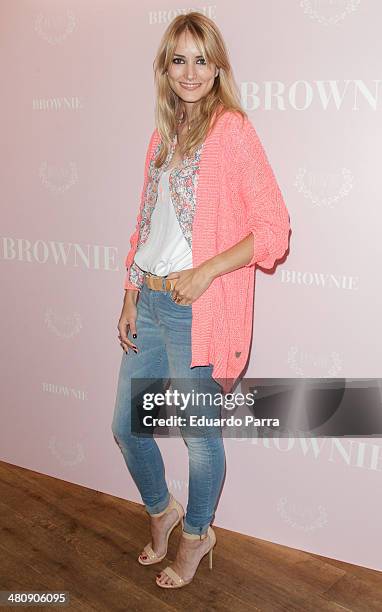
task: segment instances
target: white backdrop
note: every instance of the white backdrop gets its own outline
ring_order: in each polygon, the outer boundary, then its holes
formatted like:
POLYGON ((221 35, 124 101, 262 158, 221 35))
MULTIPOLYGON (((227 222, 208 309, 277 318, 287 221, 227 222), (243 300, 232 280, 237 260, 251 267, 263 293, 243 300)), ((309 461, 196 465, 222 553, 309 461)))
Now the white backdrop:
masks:
MULTIPOLYGON (((116 329, 123 299, 124 260, 135 223, 143 177, 144 154, 154 125, 154 96, 152 64, 160 37, 170 20, 183 9, 175 1, 85 0, 53 2, 46 0, 3 0, 0 6, 2 97, 2 222, 0 260, 2 280, 2 379, 1 460, 135 501, 142 501, 110 432, 121 352, 116 329)), ((289 257, 272 275, 257 269, 254 338, 246 377, 381 377, 380 311, 381 213, 381 35, 382 6, 378 0, 241 0, 192 7, 215 19, 226 40, 243 104, 263 143, 286 200, 292 227, 289 257)), ((307 440, 226 440, 227 476, 214 524, 282 544, 376 569, 382 569, 379 542, 381 507, 382 440, 333 438, 307 440)), ((161 440, 170 490, 185 504, 187 497, 187 451, 181 439, 161 440)))

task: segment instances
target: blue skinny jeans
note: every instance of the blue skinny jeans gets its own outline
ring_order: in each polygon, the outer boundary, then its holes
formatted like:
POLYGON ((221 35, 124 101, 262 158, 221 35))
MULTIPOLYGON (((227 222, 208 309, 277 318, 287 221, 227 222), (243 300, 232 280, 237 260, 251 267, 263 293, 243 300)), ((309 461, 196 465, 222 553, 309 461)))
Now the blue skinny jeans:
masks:
MULTIPOLYGON (((172 300, 170 291, 156 291, 143 284, 137 303, 137 338, 133 339, 130 331, 129 337, 138 348, 138 354, 130 348, 128 353, 123 352, 119 374, 112 430, 115 440, 119 446, 128 469, 139 491, 148 514, 159 513, 166 508, 171 497, 166 483, 164 462, 158 445, 153 436, 135 434, 131 426, 132 405, 131 390, 131 379, 159 379, 160 384, 171 379, 172 388, 184 393, 211 393, 211 397, 222 392, 221 386, 212 377, 212 365, 189 367, 191 360, 191 337, 192 305, 179 305, 172 300)), ((225 451, 220 429, 215 426, 199 425, 197 429, 179 425, 179 429, 188 450, 189 464, 189 496, 184 522, 184 531, 200 535, 206 533, 213 517, 224 479, 225 465, 225 451)), ((192 414, 204 415, 208 418, 220 418, 221 409, 217 401, 206 403, 195 402, 192 406, 192 414)), ((186 412, 177 410, 177 414, 183 416, 186 412)))

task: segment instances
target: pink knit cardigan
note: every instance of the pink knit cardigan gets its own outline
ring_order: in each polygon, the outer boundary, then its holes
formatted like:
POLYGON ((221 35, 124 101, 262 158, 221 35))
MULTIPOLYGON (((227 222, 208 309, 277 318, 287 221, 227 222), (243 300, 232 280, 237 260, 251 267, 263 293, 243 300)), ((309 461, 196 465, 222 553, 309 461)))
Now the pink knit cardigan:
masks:
MULTIPOLYGON (((250 233, 254 233, 254 253, 250 262, 239 269, 215 278, 205 292, 192 303, 192 324, 191 335, 192 357, 190 367, 213 364, 212 376, 222 387, 225 393, 231 391, 247 362, 252 340, 255 265, 271 270, 277 260, 283 257, 288 248, 290 225, 289 215, 281 192, 263 147, 255 129, 249 119, 244 119, 236 112, 226 111, 216 122, 212 131, 205 139, 200 160, 196 197, 196 207, 192 230, 192 246, 193 268, 234 245, 250 233)), ((133 261, 137 247, 142 209, 148 181, 148 168, 155 148, 162 138, 156 128, 151 136, 146 156, 144 181, 135 232, 130 237, 130 250, 125 260, 126 274, 123 288, 138 290, 129 280, 129 268, 133 261)))

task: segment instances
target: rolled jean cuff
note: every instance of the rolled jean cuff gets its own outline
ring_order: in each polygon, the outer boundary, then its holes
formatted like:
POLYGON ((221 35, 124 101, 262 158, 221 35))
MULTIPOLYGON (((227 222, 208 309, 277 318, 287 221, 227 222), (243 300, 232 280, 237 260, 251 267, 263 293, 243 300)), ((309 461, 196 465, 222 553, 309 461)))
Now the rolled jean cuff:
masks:
POLYGON ((187 532, 187 533, 199 535, 204 535, 208 530, 210 523, 205 524, 207 525, 201 526, 195 526, 191 525, 188 523, 186 518, 185 517, 183 527, 183 531, 187 532))
POLYGON ((158 502, 154 505, 148 506, 150 505, 145 504, 145 508, 148 513, 151 514, 156 514, 161 512, 166 509, 170 501, 170 495, 168 491, 163 501, 158 502))

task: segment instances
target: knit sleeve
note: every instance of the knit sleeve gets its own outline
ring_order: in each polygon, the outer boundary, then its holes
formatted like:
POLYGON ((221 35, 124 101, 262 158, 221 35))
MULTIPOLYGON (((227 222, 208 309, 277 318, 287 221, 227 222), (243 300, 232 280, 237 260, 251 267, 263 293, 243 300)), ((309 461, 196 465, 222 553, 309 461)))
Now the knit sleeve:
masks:
POLYGON ((126 289, 136 290, 140 291, 143 285, 144 272, 135 264, 134 259, 137 248, 141 218, 142 214, 145 193, 148 181, 148 173, 151 156, 153 152, 155 138, 157 130, 154 130, 151 136, 146 154, 144 172, 144 179, 139 210, 136 220, 136 225, 135 230, 130 237, 130 249, 125 259, 124 266, 125 264, 126 271, 123 288, 126 289))
POLYGON ((280 189, 262 144, 253 125, 248 121, 241 135, 240 142, 237 150, 241 198, 245 205, 248 232, 254 235, 254 246, 253 255, 246 267, 258 265, 266 269, 271 269, 277 260, 283 257, 288 248, 290 224, 288 212, 280 189))

